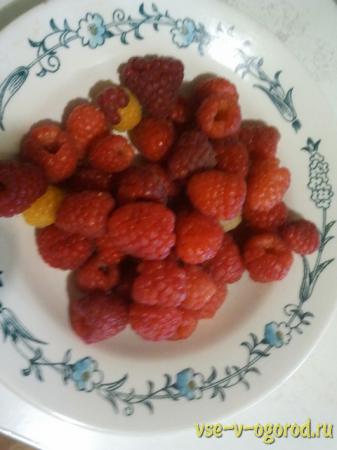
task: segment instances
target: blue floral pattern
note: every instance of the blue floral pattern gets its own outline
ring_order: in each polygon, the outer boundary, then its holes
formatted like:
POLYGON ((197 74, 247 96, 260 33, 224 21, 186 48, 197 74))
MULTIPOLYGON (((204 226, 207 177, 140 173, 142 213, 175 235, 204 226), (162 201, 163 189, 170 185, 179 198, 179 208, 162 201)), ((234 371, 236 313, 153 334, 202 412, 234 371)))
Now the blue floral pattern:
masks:
POLYGON ((274 321, 269 323, 265 326, 264 339, 266 343, 273 347, 279 348, 289 343, 291 339, 291 329, 287 323, 283 321, 279 323, 274 321))
POLYGON ((199 375, 195 373, 193 369, 188 368, 179 372, 176 377, 176 381, 175 385, 180 394, 185 397, 189 400, 197 399, 202 397, 202 392, 200 387, 203 383, 197 381, 199 375))
POLYGON ((75 363, 72 367, 71 378, 75 384, 77 390, 82 391, 90 392, 94 390, 96 386, 100 384, 103 378, 102 371, 98 370, 98 366, 97 362, 90 357, 85 357, 75 363))
POLYGON ((93 49, 104 44, 105 40, 106 32, 107 31, 105 26, 103 17, 97 13, 95 14, 88 13, 85 18, 80 20, 78 29, 76 30, 77 34, 81 40, 83 46, 88 46, 93 49))

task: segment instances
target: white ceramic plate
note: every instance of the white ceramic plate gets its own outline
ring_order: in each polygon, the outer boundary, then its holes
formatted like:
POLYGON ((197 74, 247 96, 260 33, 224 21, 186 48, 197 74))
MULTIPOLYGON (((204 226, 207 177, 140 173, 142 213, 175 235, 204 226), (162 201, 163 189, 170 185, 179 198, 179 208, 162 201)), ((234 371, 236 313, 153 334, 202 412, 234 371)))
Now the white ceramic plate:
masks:
POLYGON ((232 287, 227 301, 214 320, 201 323, 195 335, 185 342, 151 343, 142 341, 129 331, 98 345, 86 346, 71 331, 67 321, 66 274, 47 267, 37 254, 33 231, 19 218, 0 221, 0 264, 3 285, 0 291, 1 379, 8 386, 42 409, 91 427, 122 432, 157 432, 189 426, 196 422, 227 416, 255 401, 285 379, 303 360, 317 340, 333 312, 336 296, 334 221, 337 212, 332 195, 337 171, 335 126, 330 112, 315 85, 288 52, 275 40, 257 26, 216 0, 204 2, 159 0, 152 2, 105 0, 55 1, 37 7, 4 30, 0 36, 0 118, 4 130, 0 132, 0 156, 4 157, 17 152, 19 140, 31 124, 43 118, 60 120, 64 106, 71 98, 86 97, 91 86, 99 80, 117 78, 116 71, 120 63, 135 55, 154 54, 171 55, 184 60, 187 80, 201 73, 212 72, 227 77, 237 85, 244 117, 262 119, 278 127, 281 133, 280 158, 292 171, 292 185, 286 199, 290 207, 316 222, 323 235, 320 250, 308 259, 297 258, 291 272, 284 282, 266 285, 255 284, 245 276, 240 283, 232 287))

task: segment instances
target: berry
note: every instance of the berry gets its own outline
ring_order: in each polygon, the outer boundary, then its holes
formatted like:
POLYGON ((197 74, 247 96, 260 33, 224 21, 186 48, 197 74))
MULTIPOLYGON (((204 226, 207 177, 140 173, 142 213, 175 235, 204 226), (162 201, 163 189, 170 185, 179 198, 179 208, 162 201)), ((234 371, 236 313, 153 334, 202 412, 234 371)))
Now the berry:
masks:
POLYGON ((56 221, 56 225, 63 230, 69 233, 78 234, 90 238, 95 238, 103 236, 106 230, 108 216, 116 203, 109 193, 96 191, 83 191, 83 192, 68 194, 64 199, 58 211, 56 221))
POLYGON ((235 100, 229 95, 212 95, 205 98, 202 102, 197 111, 196 118, 198 124, 201 130, 211 139, 221 139, 233 135, 239 130, 241 122, 241 115, 240 108, 236 100, 235 100))
POLYGON ((280 135, 278 131, 275 127, 269 126, 260 121, 247 120, 249 121, 243 121, 239 136, 241 141, 245 144, 252 159, 266 159, 275 157, 278 143, 280 138, 280 135))
POLYGON ((174 214, 168 209, 160 204, 149 202, 141 202, 137 203, 130 203, 119 208, 113 212, 109 221, 109 233, 116 249, 131 256, 148 260, 157 259, 163 259, 167 257, 175 242, 175 236, 174 232, 175 220, 174 214))
POLYGON ((180 86, 183 80, 184 70, 183 64, 178 59, 152 56, 144 57, 132 57, 121 69, 121 80, 137 97, 147 113, 152 116, 158 118, 165 118, 169 116, 173 110, 180 86))
POLYGON ((193 130, 183 133, 175 144, 173 152, 169 159, 168 166, 173 179, 182 179, 201 169, 210 169, 215 167, 216 163, 216 158, 213 149, 206 136, 201 132, 193 130))
POLYGON ((115 248, 113 241, 108 233, 103 236, 95 240, 96 246, 96 251, 101 261, 108 265, 117 264, 122 260, 124 255, 115 248))
POLYGON ((134 150, 126 138, 118 135, 108 135, 95 142, 94 146, 90 149, 88 158, 91 166, 106 173, 111 173, 120 172, 128 168, 132 163, 134 156, 134 150))
POLYGON ((188 123, 191 118, 192 114, 191 107, 188 101, 185 97, 179 96, 176 101, 174 105, 173 109, 171 113, 170 118, 175 124, 181 125, 187 123, 188 123))
POLYGON ((247 186, 247 193, 246 204, 249 210, 265 211, 269 210, 282 201, 283 197, 290 184, 290 171, 286 168, 275 167, 271 166, 266 168, 266 164, 260 164, 254 168, 248 179, 247 186))
POLYGON ((23 212, 23 216, 25 220, 28 224, 38 228, 42 228, 50 225, 54 223, 56 219, 56 214, 64 197, 63 191, 58 188, 54 186, 49 186, 46 192, 39 198, 27 209, 23 212))
POLYGON ((299 220, 295 221, 285 224, 281 229, 281 236, 286 243, 287 243, 291 250, 301 255, 308 255, 314 252, 319 248, 320 240, 320 235, 318 230, 315 224, 311 222, 304 219, 299 220))
POLYGON ((34 126, 23 140, 21 150, 21 155, 24 159, 32 162, 40 166, 49 182, 53 183, 57 183, 70 177, 75 171, 78 160, 76 145, 74 141, 70 135, 62 130, 59 126, 52 124, 34 126))
POLYGON ((184 309, 193 310, 198 310, 202 308, 211 298, 215 294, 216 290, 216 286, 211 277, 204 271, 200 267, 196 266, 186 266, 187 286, 187 296, 185 300, 181 305, 184 309))
POLYGON ((274 231, 286 222, 288 215, 288 210, 284 202, 277 203, 277 204, 267 211, 260 211, 250 210, 247 206, 243 210, 243 214, 244 218, 252 228, 262 231, 274 231))
POLYGON ((179 340, 186 339, 192 335, 196 328, 198 324, 198 320, 197 320, 192 312, 188 310, 181 309, 182 315, 182 321, 180 325, 178 327, 175 333, 169 340, 179 340))
POLYGON ((207 303, 199 310, 193 312, 194 316, 197 320, 204 319, 209 319, 213 318, 216 313, 223 304, 226 298, 227 294, 227 287, 224 283, 223 285, 217 286, 217 289, 215 293, 207 303))
POLYGON ((179 309, 171 307, 142 305, 143 304, 135 303, 131 305, 130 312, 130 324, 134 331, 144 339, 155 341, 170 339, 176 332, 182 321, 182 314, 179 309))
POLYGON ((38 249, 44 261, 52 267, 67 270, 75 270, 85 262, 90 256, 94 249, 92 242, 86 238, 77 234, 70 234, 63 231, 53 225, 52 225, 45 228, 38 230, 36 237, 38 249))
POLYGON ((114 181, 114 175, 93 168, 87 167, 80 167, 71 178, 67 180, 66 185, 66 189, 71 191, 78 192, 86 190, 101 191, 111 191, 113 187, 114 181))
POLYGON ((286 276, 292 264, 293 260, 291 252, 286 244, 276 234, 270 233, 263 233, 265 234, 256 235, 250 238, 246 243, 244 247, 244 261, 251 278, 255 281, 264 283, 281 280, 286 276))
POLYGON ((163 203, 167 203, 168 197, 172 191, 172 183, 165 171, 158 165, 150 163, 139 166, 131 167, 121 178, 118 188, 118 198, 121 203, 125 203, 140 200, 147 200, 158 201, 163 203))
POLYGON ((69 310, 70 322, 73 329, 78 336, 85 342, 89 344, 98 342, 109 338, 121 332, 126 326, 128 322, 128 306, 125 300, 114 294, 108 295, 101 293, 91 293, 81 298, 75 298, 70 300, 69 310))
POLYGON ((187 190, 188 196, 195 207, 201 212, 206 215, 215 217, 219 219, 231 219, 240 214, 246 195, 246 184, 242 177, 232 174, 226 174, 218 170, 211 170, 193 175, 188 183, 187 190))
POLYGON ((238 94, 235 85, 230 82, 224 78, 216 77, 209 77, 200 80, 197 84, 195 90, 195 96, 200 102, 211 95, 220 95, 230 96, 233 100, 238 101, 238 94))
POLYGON ((207 264, 207 268, 210 274, 217 284, 234 283, 240 279, 244 271, 244 267, 240 252, 238 247, 231 236, 228 234, 224 234, 223 244, 216 256, 207 264))
POLYGON ((108 131, 108 126, 107 121, 102 111, 97 107, 89 103, 84 103, 77 106, 72 109, 66 120, 66 129, 73 137, 76 143, 79 159, 82 159, 86 155, 89 145, 97 138, 107 133, 108 131))
POLYGON ((183 214, 178 218, 176 226, 176 253, 181 260, 188 264, 200 264, 214 257, 220 248, 222 243, 223 236, 223 232, 219 224, 213 218, 205 216, 196 211, 191 213, 183 214))
POLYGON ((132 132, 131 136, 134 144, 144 157, 151 161, 159 161, 164 157, 172 145, 174 140, 175 135, 174 128, 171 121, 164 119, 156 119, 149 117, 142 120, 132 132))
POLYGON ((141 273, 135 280, 132 290, 132 296, 135 302, 150 305, 158 305, 168 307, 178 307, 185 299, 187 294, 186 291, 186 275, 185 270, 177 265, 174 261, 168 260, 164 261, 151 261, 145 269, 144 266, 141 273))
POLYGON ((117 265, 109 265, 105 263, 100 259, 99 255, 94 255, 82 266, 78 269, 75 275, 76 283, 79 288, 84 291, 107 291, 116 285, 119 279, 119 273, 117 265))
POLYGON ((21 213, 33 204, 37 199, 43 195, 47 188, 47 184, 44 176, 41 170, 37 167, 27 163, 21 163, 13 161, 0 161, 0 217, 10 217, 21 213))
POLYGON ((217 164, 217 168, 224 171, 228 173, 237 174, 245 178, 248 173, 249 165, 249 159, 247 150, 244 144, 235 139, 229 139, 227 140, 213 141, 213 146, 216 156, 217 164))
POLYGON ((129 102, 129 96, 126 90, 121 86, 112 85, 103 90, 98 96, 96 100, 97 104, 105 115, 110 124, 116 125, 120 122, 121 118, 119 112, 120 108, 125 108, 129 102))

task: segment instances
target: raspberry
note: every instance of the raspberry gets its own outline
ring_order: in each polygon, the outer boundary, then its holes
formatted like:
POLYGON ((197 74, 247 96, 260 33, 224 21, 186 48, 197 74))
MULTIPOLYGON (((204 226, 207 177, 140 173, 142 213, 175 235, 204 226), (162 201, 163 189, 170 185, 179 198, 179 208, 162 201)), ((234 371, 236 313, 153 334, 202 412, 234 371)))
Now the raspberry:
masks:
POLYGON ((174 105, 174 107, 170 116, 170 118, 174 123, 179 125, 187 123, 191 118, 192 114, 191 107, 188 101, 185 97, 179 96, 176 101, 174 105))
POLYGON ((130 166, 134 157, 134 150, 125 137, 117 135, 109 135, 99 139, 90 150, 88 159, 91 166, 104 172, 110 173, 121 172, 130 166))
POLYGON ((39 198, 27 209, 23 212, 23 216, 25 220, 28 224, 38 228, 42 228, 50 225, 54 223, 56 219, 56 214, 62 201, 64 197, 63 191, 58 188, 54 186, 49 186, 46 192, 39 198))
POLYGON ((169 159, 168 166, 173 179, 182 179, 201 169, 210 169, 215 167, 216 163, 216 158, 213 149, 206 136, 202 132, 196 131, 189 131, 182 134, 179 138, 174 147, 173 153, 169 159))
POLYGON ((319 248, 320 242, 320 235, 318 230, 315 224, 311 222, 304 219, 299 220, 295 221, 285 224, 281 229, 281 236, 286 243, 287 243, 291 250, 301 255, 308 255, 314 252, 319 248))
POLYGON ((292 254, 288 247, 276 234, 270 233, 263 233, 265 234, 255 235, 246 242, 244 249, 244 261, 251 278, 255 281, 264 283, 281 280, 286 276, 292 264, 293 260, 292 254))
POLYGON ((226 298, 227 294, 227 288, 225 284, 223 285, 217 286, 217 289, 215 293, 207 303, 199 310, 193 312, 194 316, 197 320, 204 319, 209 319, 213 318, 216 313, 223 304, 226 298))
POLYGON ((120 108, 124 108, 128 105, 129 101, 129 96, 125 89, 121 86, 113 85, 103 90, 99 95, 96 101, 98 105, 105 115, 110 124, 116 125, 120 122, 121 118, 119 112, 120 108))
POLYGON ((181 260, 188 264, 200 264, 214 257, 220 248, 222 243, 223 235, 223 231, 217 222, 212 218, 203 215, 198 212, 191 212, 193 213, 184 214, 178 218, 176 226, 176 253, 181 260))
POLYGON ((173 125, 169 120, 149 118, 144 118, 132 132, 131 136, 134 144, 145 158, 151 161, 158 161, 163 158, 173 144, 175 134, 173 125))
POLYGON ((86 291, 107 291, 116 285, 119 279, 119 273, 117 265, 109 265, 105 263, 101 260, 99 256, 94 255, 82 266, 77 270, 75 277, 77 285, 81 290, 86 291))
POLYGON ((170 339, 176 332, 182 321, 182 314, 180 310, 172 307, 154 306, 144 305, 135 303, 131 305, 130 312, 130 324, 134 331, 144 339, 155 341, 170 339))
POLYGON ((66 120, 66 129, 73 137, 77 146, 79 160, 85 156, 89 146, 95 139, 107 133, 108 131, 108 126, 107 121, 102 111, 97 107, 89 103, 84 103, 72 109, 66 120))
POLYGON ((216 285, 208 274, 199 267, 195 266, 186 266, 187 286, 187 296, 185 301, 181 305, 184 309, 193 310, 200 310, 211 298, 215 294, 216 290, 216 285))
POLYGON ((229 173, 240 175, 245 178, 248 173, 249 165, 249 159, 247 150, 244 144, 243 144, 236 139, 231 138, 227 140, 214 141, 213 146, 216 156, 217 164, 217 168, 226 172, 229 173))
POLYGON ((82 191, 84 192, 68 194, 64 199, 58 211, 56 221, 56 225, 63 230, 69 233, 79 234, 89 238, 95 238, 103 236, 106 230, 108 216, 115 204, 114 200, 108 192, 90 191, 82 191))
POLYGON ((122 260, 124 255, 116 249, 110 236, 108 233, 103 236, 95 240, 96 246, 96 251, 101 261, 108 265, 117 264, 122 260))
POLYGON ((85 342, 89 344, 98 342, 109 338, 121 332, 126 326, 128 322, 128 305, 123 299, 114 294, 108 295, 101 293, 91 293, 82 298, 75 298, 70 300, 69 310, 70 322, 73 329, 78 336, 85 342))
POLYGON ((178 327, 175 333, 169 340, 179 340, 186 339, 192 335, 196 328, 198 324, 198 320, 195 318, 194 314, 187 310, 181 310, 182 314, 182 321, 180 325, 178 327))
POLYGON ((73 191, 78 192, 86 190, 101 191, 111 191, 113 187, 114 181, 114 175, 93 168, 87 167, 80 167, 71 178, 67 180, 66 185, 66 189, 73 191))
POLYGON ((76 144, 70 135, 62 130, 59 126, 53 124, 37 125, 32 128, 22 142, 21 155, 24 159, 32 162, 40 166, 49 182, 53 183, 57 183, 70 177, 75 171, 78 159, 76 144))
POLYGON ((20 163, 13 161, 0 161, 0 217, 10 217, 21 213, 33 204, 37 199, 43 195, 47 188, 47 184, 43 174, 38 167, 25 163, 20 163))
POLYGON ((246 195, 246 184, 242 177, 232 174, 226 174, 218 170, 211 170, 193 175, 188 184, 187 191, 189 197, 194 206, 201 212, 206 215, 215 217, 219 219, 231 219, 240 214, 246 195))
POLYGON ((211 95, 223 95, 230 96, 233 100, 238 101, 238 94, 235 85, 230 82, 224 78, 214 77, 210 77, 200 80, 197 84, 195 90, 195 96, 200 102, 211 95))
POLYGON ((207 264, 207 268, 210 274, 217 284, 234 283, 240 279, 244 271, 244 267, 240 252, 238 247, 231 236, 225 232, 222 246, 216 256, 207 264))
POLYGON ((148 114, 157 118, 167 118, 171 113, 178 95, 178 91, 183 80, 184 70, 183 64, 178 59, 152 56, 145 57, 132 57, 121 69, 121 80, 137 97, 148 114))
POLYGON ((248 120, 250 121, 243 121, 239 136, 241 141, 245 144, 249 152, 251 158, 256 159, 266 159, 275 157, 278 143, 280 138, 280 135, 278 131, 275 127, 269 126, 260 121, 248 120))
POLYGON ((290 171, 286 168, 272 167, 266 167, 262 164, 255 168, 249 176, 247 184, 247 193, 246 204, 249 210, 265 211, 269 210, 282 201, 284 195, 290 184, 290 171))
POLYGON ((236 100, 228 95, 211 95, 203 100, 197 111, 196 118, 198 124, 201 130, 211 139, 221 139, 233 135, 239 130, 241 122, 241 115, 240 108, 236 100))
POLYGON ((178 307, 185 299, 187 294, 186 291, 186 275, 185 270, 177 265, 174 261, 167 260, 165 261, 154 261, 149 265, 147 269, 143 269, 141 273, 135 280, 132 291, 132 297, 136 302, 149 305, 158 305, 168 307, 178 307))
POLYGON ((158 165, 149 163, 141 166, 131 167, 121 178, 118 189, 118 198, 121 203, 131 202, 137 200, 151 200, 166 203, 168 198, 172 191, 172 183, 165 171, 158 165))
POLYGON ((85 262, 94 250, 93 243, 86 238, 77 234, 70 234, 63 231, 53 225, 52 225, 38 231, 36 238, 39 251, 44 261, 52 267, 67 270, 75 270, 85 262))
POLYGON ((243 211, 244 218, 252 228, 262 231, 274 231, 286 222, 288 215, 288 210, 285 204, 282 202, 278 203, 268 211, 260 211, 250 210, 249 208, 245 207, 243 211))
POLYGON ((160 204, 149 202, 140 202, 138 203, 130 203, 114 211, 109 221, 109 232, 116 249, 131 256, 148 260, 157 259, 163 259, 167 257, 175 242, 174 228, 175 224, 175 218, 173 213, 168 209, 160 204))

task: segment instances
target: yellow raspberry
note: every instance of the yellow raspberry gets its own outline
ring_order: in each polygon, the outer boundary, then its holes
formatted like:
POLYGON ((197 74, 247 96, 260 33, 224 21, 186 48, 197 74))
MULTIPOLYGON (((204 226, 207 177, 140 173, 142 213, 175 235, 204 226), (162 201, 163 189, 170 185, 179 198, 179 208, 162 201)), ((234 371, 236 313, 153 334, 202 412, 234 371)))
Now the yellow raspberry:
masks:
POLYGON ((23 212, 23 216, 26 222, 30 225, 34 226, 38 228, 43 228, 48 226, 54 223, 56 218, 56 214, 59 207, 64 197, 64 194, 62 190, 54 186, 49 186, 46 192, 30 206, 27 210, 23 212))
POLYGON ((228 220, 220 220, 220 224, 224 231, 227 232, 228 232, 234 229, 240 224, 242 220, 242 216, 240 214, 238 215, 232 219, 228 220))
POLYGON ((113 129, 118 130, 116 131, 122 132, 127 131, 132 129, 140 122, 142 117, 142 113, 141 106, 137 98, 127 89, 125 89, 127 92, 129 97, 129 101, 126 107, 118 109, 119 114, 121 119, 119 123, 113 126, 113 129))

